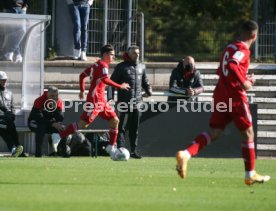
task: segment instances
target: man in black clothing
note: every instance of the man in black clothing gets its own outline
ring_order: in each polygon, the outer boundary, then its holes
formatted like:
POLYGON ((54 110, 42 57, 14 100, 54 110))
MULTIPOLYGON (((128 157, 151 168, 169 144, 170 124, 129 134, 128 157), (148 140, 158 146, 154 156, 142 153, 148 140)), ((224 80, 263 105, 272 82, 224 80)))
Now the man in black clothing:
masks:
POLYGON ((200 73, 199 71, 195 69, 195 62, 193 57, 189 56, 186 57, 186 58, 179 62, 176 68, 172 70, 172 72, 170 78, 169 87, 169 91, 176 94, 180 94, 186 96, 184 97, 171 97, 173 96, 168 97, 168 101, 177 101, 177 99, 183 99, 188 100, 192 99, 192 96, 198 95, 204 91, 203 82, 201 78, 200 73))
POLYGON ((53 150, 55 155, 57 152, 57 147, 61 139, 58 133, 64 129, 61 123, 64 118, 63 111, 63 104, 62 100, 58 96, 58 88, 52 86, 34 101, 34 104, 28 119, 28 125, 31 131, 35 132, 36 147, 36 151, 35 156, 40 158, 42 155, 42 147, 43 139, 45 134, 51 134, 53 145, 53 150))
POLYGON ((23 151, 23 147, 19 143, 18 136, 15 125, 14 120, 15 122, 15 112, 13 102, 13 97, 12 92, 7 89, 6 88, 6 83, 8 78, 6 73, 2 71, 0 71, 0 135, 6 143, 8 148, 12 153, 12 157, 17 157, 21 155, 23 151))
MULTIPOLYGON (((131 151, 130 156, 133 158, 140 159, 142 158, 138 153, 136 149, 138 142, 138 131, 141 114, 135 105, 142 101, 142 97, 145 97, 151 96, 152 90, 147 78, 144 64, 139 63, 139 55, 140 51, 138 46, 130 46, 123 57, 124 61, 120 63, 116 66, 114 71, 111 76, 111 80, 118 83, 127 83, 131 86, 130 90, 118 90, 118 104, 121 102, 125 103, 134 102, 134 108, 125 112, 119 112, 119 116, 120 120, 118 128, 119 132, 117 140, 118 148, 125 145, 125 136, 127 127, 129 131, 130 151, 131 151), (146 93, 142 96, 142 90, 143 88, 146 93)), ((110 87, 108 91, 108 100, 114 99, 114 90, 110 87)))

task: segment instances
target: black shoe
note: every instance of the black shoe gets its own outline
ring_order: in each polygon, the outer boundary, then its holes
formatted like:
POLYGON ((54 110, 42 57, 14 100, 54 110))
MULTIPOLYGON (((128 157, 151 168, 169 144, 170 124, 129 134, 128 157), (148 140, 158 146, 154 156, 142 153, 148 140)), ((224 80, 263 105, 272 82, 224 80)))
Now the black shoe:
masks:
POLYGON ((130 155, 131 158, 138 159, 142 159, 142 156, 140 155, 136 152, 132 152, 130 155))
POLYGON ((47 156, 53 157, 57 157, 58 156, 57 152, 53 152, 51 153, 47 156))

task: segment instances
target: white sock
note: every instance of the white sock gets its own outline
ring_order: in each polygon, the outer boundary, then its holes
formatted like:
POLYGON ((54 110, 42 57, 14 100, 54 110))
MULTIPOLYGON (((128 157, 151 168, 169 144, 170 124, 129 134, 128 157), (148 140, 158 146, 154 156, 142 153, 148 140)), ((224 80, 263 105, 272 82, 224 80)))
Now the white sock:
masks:
POLYGON ((184 150, 184 154, 187 159, 189 160, 191 157, 190 153, 186 150, 184 150))
POLYGON ((57 148, 59 143, 61 139, 60 135, 57 133, 53 133, 51 136, 53 144, 52 147, 53 147, 53 151, 56 152, 57 152, 57 148))
POLYGON ((250 178, 255 175, 256 171, 255 173, 255 170, 251 170, 253 171, 247 171, 245 172, 245 176, 246 178, 250 178))

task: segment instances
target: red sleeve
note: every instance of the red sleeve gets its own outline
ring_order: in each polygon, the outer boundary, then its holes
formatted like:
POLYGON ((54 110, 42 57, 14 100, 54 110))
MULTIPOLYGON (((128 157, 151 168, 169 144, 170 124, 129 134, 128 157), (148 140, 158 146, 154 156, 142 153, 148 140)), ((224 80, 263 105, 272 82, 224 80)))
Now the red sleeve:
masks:
POLYGON ((228 70, 231 71, 231 72, 241 84, 244 84, 245 80, 246 82, 246 77, 241 74, 239 67, 237 63, 233 61, 230 61, 228 64, 228 70))
POLYGON ((123 87, 119 84, 118 84, 107 77, 105 77, 101 79, 102 81, 103 82, 108 85, 118 89, 121 89, 123 87))
POLYGON ((91 70, 92 66, 91 66, 87 68, 80 74, 79 78, 79 82, 80 90, 82 92, 84 92, 85 88, 85 83, 84 79, 90 75, 91 70))
POLYGON ((34 107, 38 109, 42 109, 44 105, 45 101, 45 98, 43 94, 42 96, 38 97, 34 102, 33 108, 34 107))
POLYGON ((63 110, 64 106, 62 100, 60 99, 58 99, 57 104, 57 109, 64 111, 63 110))

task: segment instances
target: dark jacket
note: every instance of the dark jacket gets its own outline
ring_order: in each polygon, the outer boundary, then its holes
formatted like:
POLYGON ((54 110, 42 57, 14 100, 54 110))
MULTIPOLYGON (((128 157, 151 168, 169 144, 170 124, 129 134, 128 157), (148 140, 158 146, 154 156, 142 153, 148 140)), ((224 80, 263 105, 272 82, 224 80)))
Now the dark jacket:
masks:
POLYGON ((54 107, 56 108, 52 110, 46 108, 50 107, 47 104, 52 102, 48 99, 47 92, 46 90, 43 95, 37 98, 34 103, 33 107, 29 116, 28 121, 34 120, 37 122, 41 122, 41 120, 48 125, 52 125, 52 123, 58 122, 62 122, 64 118, 64 115, 62 111, 63 109, 63 104, 60 98, 54 107))
POLYGON ((15 119, 15 111, 13 101, 13 95, 11 91, 5 88, 0 86, 0 118, 5 120, 8 121, 14 121, 15 119))
MULTIPOLYGON (((128 56, 128 54, 124 54, 124 61, 120 63, 116 66, 114 71, 110 79, 120 84, 123 83, 128 83, 130 86, 130 90, 118 90, 118 102, 129 102, 133 98, 138 102, 142 102, 142 88, 150 97, 152 93, 152 90, 147 77, 145 69, 146 68, 144 64, 140 63, 136 64, 135 62, 132 62, 128 56)), ((113 99, 114 99, 114 88, 110 87, 109 86, 108 93, 108 100, 113 99)))
MULTIPOLYGON (((192 73, 183 74, 186 72, 183 69, 183 62, 185 61, 180 61, 182 62, 179 62, 176 68, 172 70, 172 72, 170 78, 169 87, 169 91, 173 93, 178 94, 186 95, 188 90, 186 89, 191 88, 195 89, 197 95, 204 91, 204 87, 202 79, 198 70, 196 70, 192 73)), ((168 97, 168 101, 177 101, 177 99, 185 99, 187 100, 191 98, 189 97, 168 97)))

